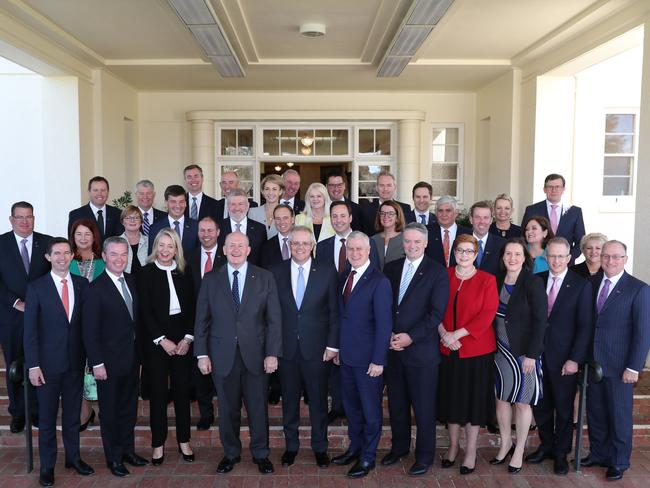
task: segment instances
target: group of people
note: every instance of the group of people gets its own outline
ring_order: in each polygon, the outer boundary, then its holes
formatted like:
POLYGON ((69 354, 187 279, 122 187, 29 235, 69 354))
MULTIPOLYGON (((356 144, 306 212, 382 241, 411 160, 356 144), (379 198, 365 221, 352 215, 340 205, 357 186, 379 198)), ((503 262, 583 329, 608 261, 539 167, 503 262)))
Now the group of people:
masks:
MULTIPOLYGON (((520 473, 524 464, 553 459, 555 474, 567 474, 573 431, 573 413, 578 369, 590 358, 602 365, 603 380, 588 386, 590 453, 582 465, 607 467, 606 478, 619 480, 629 465, 632 443, 632 390, 650 347, 650 287, 625 272, 626 244, 585 232, 581 209, 563 202, 564 177, 551 173, 543 183, 547 199, 526 208, 521 228, 512 223, 513 201, 506 194, 470 206, 468 227, 457 224, 458 202, 446 195, 432 203, 432 186, 422 181, 413 186, 413 206, 396 200, 396 179, 388 172, 377 176, 377 200, 360 205, 346 198, 345 175, 335 172, 306 190, 306 202, 299 199, 300 175, 293 170, 263 178, 264 204, 257 206, 240 187, 236 173, 225 173, 219 181, 224 198, 216 200, 203 193, 203 173, 197 164, 184 169, 184 185, 170 185, 164 192, 167 213, 154 209, 155 188, 148 179, 136 183, 136 204, 120 210, 107 204, 110 183, 100 175, 88 181, 89 203, 69 213, 68 239, 35 233, 33 206, 21 201, 11 207, 11 231, 0 236, 0 328, 6 365, 21 359, 29 373, 32 424, 39 426, 40 484, 52 486, 57 452, 56 421, 61 398, 65 465, 86 476, 95 471, 80 458, 79 433, 94 421, 97 407, 107 468, 117 477, 130 474, 124 463, 142 467, 150 462, 135 453, 134 434, 139 396, 150 400, 151 464, 163 464, 168 430, 167 403, 173 400, 177 446, 184 461, 192 463, 190 400, 197 399, 201 416, 196 428, 207 430, 215 420, 213 398, 217 394, 219 434, 224 453, 216 472, 229 473, 241 459, 241 406, 246 405, 252 457, 261 474, 275 472, 269 457, 268 400, 281 394, 286 447, 280 463, 290 467, 299 453, 300 398, 308 399, 312 449, 317 466, 352 465, 346 475, 357 479, 374 470, 383 417, 382 399, 386 387, 392 437, 390 450, 379 463, 391 466, 411 451, 412 411, 417 429, 412 477, 427 473, 434 463, 437 422, 447 425, 450 443, 440 467, 450 469, 459 458, 461 475, 476 470, 479 428, 497 421, 502 442, 491 464, 507 464, 508 473, 520 473), (327 424, 342 415, 348 418, 349 446, 344 453, 329 459, 327 424), (524 451, 533 414, 540 434, 540 448, 526 456, 524 451), (465 432, 465 449, 461 456, 460 433, 465 432), (573 264, 582 252, 585 262, 573 264)), ((12 432, 22 431, 26 420, 21 383, 8 380, 12 432)))

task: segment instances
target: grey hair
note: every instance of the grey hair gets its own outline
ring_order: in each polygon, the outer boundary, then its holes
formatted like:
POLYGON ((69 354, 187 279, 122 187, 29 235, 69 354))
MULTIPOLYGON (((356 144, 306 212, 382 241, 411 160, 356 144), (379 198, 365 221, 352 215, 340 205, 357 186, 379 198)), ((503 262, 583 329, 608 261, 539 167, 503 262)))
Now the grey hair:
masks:
POLYGON ((590 233, 583 236, 580 241, 580 250, 584 253, 587 243, 592 240, 596 240, 600 242, 602 248, 608 240, 607 236, 602 233, 590 233))
POLYGON ((570 245, 566 238, 560 236, 556 236, 548 240, 546 244, 547 249, 550 244, 562 245, 565 246, 567 250, 567 253, 570 253, 571 246, 570 245))
POLYGON ((292 169, 287 169, 287 170, 283 172, 282 176, 283 180, 285 176, 288 175, 298 175, 296 176, 300 177, 300 175, 296 170, 292 169))
POLYGON ((355 239, 361 239, 363 240, 366 247, 370 248, 370 241, 368 236, 364 233, 360 231, 355 231, 351 232, 346 240, 346 246, 350 240, 355 239))
POLYGON ((455 211, 459 210, 458 209, 458 204, 457 200, 453 197, 449 195, 444 195, 437 199, 435 206, 436 210, 438 210, 439 206, 442 205, 446 204, 450 204, 455 211))
POLYGON ((396 179, 394 175, 390 172, 384 170, 380 172, 377 177, 377 183, 379 179, 379 178, 383 176, 385 176, 389 177, 394 181, 392 182, 396 183, 396 179))
POLYGON ((412 222, 408 224, 404 228, 403 232, 405 232, 409 230, 413 230, 418 232, 421 233, 424 238, 424 240, 428 242, 428 230, 425 225, 416 222, 412 222))
POLYGON ((627 253, 627 248, 626 244, 621 241, 613 239, 608 241, 603 244, 602 248, 604 251, 604 248, 608 245, 618 244, 622 246, 623 247, 625 252, 627 253))
POLYGON ((106 253, 109 246, 113 244, 119 244, 127 246, 127 249, 129 246, 128 241, 124 238, 120 236, 111 236, 106 239, 103 243, 103 245, 102 249, 104 253, 106 253))
POLYGON ((239 188, 238 188, 231 190, 230 194, 227 197, 227 202, 230 203, 232 197, 237 197, 237 196, 246 198, 245 199, 248 204, 248 196, 245 191, 239 188))
POLYGON ((306 232, 309 234, 311 243, 316 246, 316 240, 313 232, 312 229, 306 226, 296 226, 290 231, 288 239, 290 243, 291 242, 292 242, 294 238, 293 237, 294 233, 302 231, 302 232, 306 232))
POLYGON ((143 187, 150 188, 155 190, 155 186, 154 186, 153 182, 148 179, 142 179, 136 183, 135 188, 137 191, 137 188, 142 186, 143 187))

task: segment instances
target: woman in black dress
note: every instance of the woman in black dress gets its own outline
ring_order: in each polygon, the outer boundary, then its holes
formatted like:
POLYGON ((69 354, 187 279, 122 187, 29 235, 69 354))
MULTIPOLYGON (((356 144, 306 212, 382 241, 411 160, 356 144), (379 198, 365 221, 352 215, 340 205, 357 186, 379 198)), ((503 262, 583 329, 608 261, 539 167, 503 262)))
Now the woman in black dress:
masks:
POLYGON ((496 196, 494 203, 494 214, 495 220, 491 225, 489 231, 492 234, 497 235, 503 238, 508 239, 512 237, 522 237, 522 228, 512 223, 512 214, 514 209, 513 200, 509 195, 503 193, 496 196))
POLYGON ((575 265, 571 267, 571 270, 577 273, 585 278, 589 278, 601 271, 601 255, 602 247, 608 239, 603 233, 591 233, 584 236, 583 237, 580 242, 580 249, 585 258, 583 262, 575 265))

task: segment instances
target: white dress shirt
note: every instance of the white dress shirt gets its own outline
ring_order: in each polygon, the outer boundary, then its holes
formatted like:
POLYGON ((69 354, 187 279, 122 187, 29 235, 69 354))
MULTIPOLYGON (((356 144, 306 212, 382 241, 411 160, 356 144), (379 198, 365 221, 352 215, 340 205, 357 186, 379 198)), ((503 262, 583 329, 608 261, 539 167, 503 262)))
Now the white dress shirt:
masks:
POLYGON ((456 223, 454 223, 447 229, 443 228, 445 227, 440 226, 441 232, 441 239, 443 239, 444 241, 445 230, 447 230, 449 234, 450 250, 450 255, 452 251, 453 252, 452 248, 456 237, 458 227, 456 223))
POLYGON ((230 220, 231 228, 232 233, 237 231, 237 224, 241 224, 240 231, 241 233, 246 234, 247 228, 247 217, 244 217, 240 222, 236 222, 231 216, 230 220))
POLYGON ((178 221, 179 223, 179 236, 182 242, 183 233, 184 229, 184 215, 177 219, 172 218, 168 213, 168 215, 169 227, 173 230, 175 230, 174 222, 178 221))
POLYGON ((218 245, 216 245, 211 249, 204 249, 201 245, 200 269, 201 267, 201 279, 204 275, 205 266, 208 259, 207 252, 210 252, 214 270, 215 259, 217 254, 218 249, 218 245))
POLYGON ((99 207, 94 206, 92 202, 89 202, 89 205, 92 210, 95 217, 95 221, 98 217, 98 211, 102 209, 102 214, 104 222, 104 229, 99 229, 102 235, 105 231, 107 218, 106 205, 99 207))
POLYGON ((203 195, 203 192, 200 192, 195 195, 188 193, 188 200, 187 204, 188 208, 188 214, 191 214, 191 208, 194 201, 195 198, 196 200, 197 212, 197 216, 198 218, 198 213, 200 213, 201 204, 203 195))
POLYGON ((566 268, 563 272, 558 275, 554 275, 549 268, 549 278, 547 282, 546 290, 547 296, 550 294, 553 283, 553 279, 551 278, 556 278, 555 282, 557 283, 557 287, 558 293, 562 285, 563 281, 567 274, 569 268, 566 268))
POLYGON ((30 262, 31 264, 32 255, 33 237, 33 233, 28 236, 23 238, 14 232, 14 235, 17 243, 18 249, 20 254, 22 247, 22 240, 25 239, 28 241, 25 244, 28 254, 30 262))
MULTIPOLYGON (((354 275, 354 277, 351 290, 352 291, 359 281, 359 280, 366 271, 370 265, 370 260, 368 259, 365 264, 357 268, 352 267, 352 271, 356 271, 356 275, 354 275)), ((345 285, 344 288, 343 293, 345 290, 345 285)))
POLYGON ((346 243, 349 236, 352 232, 350 228, 345 236, 337 234, 335 234, 334 239, 334 249, 333 258, 334 264, 336 269, 338 269, 338 265, 339 255, 342 244, 340 239, 346 239, 346 243))

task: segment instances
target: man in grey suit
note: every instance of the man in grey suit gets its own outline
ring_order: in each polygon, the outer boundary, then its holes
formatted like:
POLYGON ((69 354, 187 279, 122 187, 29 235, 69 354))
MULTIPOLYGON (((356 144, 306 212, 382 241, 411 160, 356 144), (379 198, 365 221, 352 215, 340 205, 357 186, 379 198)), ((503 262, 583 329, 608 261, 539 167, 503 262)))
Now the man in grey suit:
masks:
POLYGON ((251 250, 247 236, 239 232, 234 232, 227 235, 223 249, 228 265, 204 276, 198 299, 195 329, 194 353, 198 360, 198 365, 202 374, 212 374, 219 400, 219 425, 220 439, 224 449, 224 456, 217 467, 217 473, 223 474, 231 471, 240 460, 241 446, 239 431, 241 420, 241 404, 243 398, 247 410, 250 433, 250 447, 254 461, 261 473, 268 474, 274 471, 273 465, 269 460, 269 441, 267 399, 268 379, 266 375, 274 372, 277 368, 282 346, 281 312, 276 284, 271 273, 247 262, 251 250))

